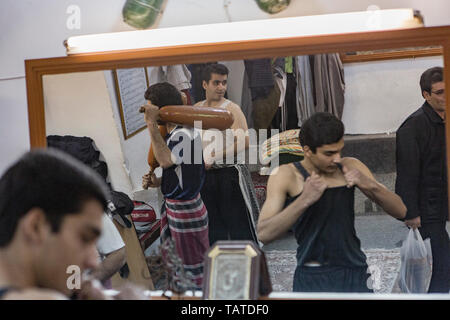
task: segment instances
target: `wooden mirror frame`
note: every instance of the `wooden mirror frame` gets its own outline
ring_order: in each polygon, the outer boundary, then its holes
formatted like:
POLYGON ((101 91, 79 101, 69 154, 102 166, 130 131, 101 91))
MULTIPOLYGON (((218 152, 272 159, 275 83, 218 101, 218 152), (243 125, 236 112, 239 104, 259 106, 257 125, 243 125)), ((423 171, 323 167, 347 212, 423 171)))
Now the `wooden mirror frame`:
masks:
MULTIPOLYGON (((427 46, 442 46, 442 50, 444 62, 444 81, 450 85, 450 26, 424 27, 400 30, 364 32, 329 35, 308 36, 278 39, 268 39, 234 42, 212 43, 155 48, 94 53, 42 59, 25 60, 29 128, 31 148, 46 146, 46 136, 43 85, 43 76, 45 75, 139 67, 153 65, 165 65, 195 63, 214 61, 240 60, 244 57, 250 59, 284 56, 302 55, 343 52, 427 46)), ((447 120, 446 127, 448 181, 450 181, 450 126, 447 120)), ((450 115, 450 94, 446 94, 446 112, 450 115)))

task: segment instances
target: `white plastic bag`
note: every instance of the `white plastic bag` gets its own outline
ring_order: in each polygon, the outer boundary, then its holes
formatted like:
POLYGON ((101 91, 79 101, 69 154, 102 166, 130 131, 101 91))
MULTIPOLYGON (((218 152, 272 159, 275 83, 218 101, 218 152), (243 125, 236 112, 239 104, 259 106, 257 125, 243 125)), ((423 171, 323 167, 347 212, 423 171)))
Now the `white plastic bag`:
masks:
POLYGON ((419 230, 411 228, 406 239, 403 243, 400 251, 401 257, 401 265, 398 280, 398 285, 402 293, 427 293, 431 279, 432 271, 432 254, 430 240, 428 238, 424 241, 421 236, 419 230))

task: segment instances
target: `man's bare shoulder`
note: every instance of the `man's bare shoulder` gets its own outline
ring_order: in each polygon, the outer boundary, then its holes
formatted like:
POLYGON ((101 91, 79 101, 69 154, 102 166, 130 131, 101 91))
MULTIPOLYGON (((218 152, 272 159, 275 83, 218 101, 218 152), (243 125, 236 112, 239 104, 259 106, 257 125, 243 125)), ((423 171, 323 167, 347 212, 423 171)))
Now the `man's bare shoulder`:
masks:
POLYGON ((68 298, 62 294, 56 291, 48 289, 29 288, 29 289, 12 290, 6 294, 3 298, 5 300, 67 300, 68 298))
POLYGON ((297 174, 297 170, 294 164, 292 163, 288 163, 290 164, 285 164, 281 165, 273 170, 270 175, 269 180, 276 181, 288 185, 296 175, 297 174))
POLYGON ((302 191, 304 181, 301 176, 294 164, 290 163, 288 164, 284 164, 280 166, 273 170, 269 178, 267 185, 267 198, 273 198, 277 199, 281 197, 284 200, 288 195, 291 196, 298 194, 302 191))
POLYGON ((356 168, 358 169, 364 165, 359 159, 352 157, 345 157, 341 159, 341 164, 349 168, 356 168))
POLYGON ((341 159, 341 164, 349 169, 356 169, 367 175, 371 176, 372 178, 372 174, 370 170, 363 162, 356 158, 352 157, 346 157, 341 159))
POLYGON ((224 107, 227 109, 231 112, 234 111, 242 112, 242 111, 241 107, 237 104, 230 100, 229 99, 229 103, 224 107))

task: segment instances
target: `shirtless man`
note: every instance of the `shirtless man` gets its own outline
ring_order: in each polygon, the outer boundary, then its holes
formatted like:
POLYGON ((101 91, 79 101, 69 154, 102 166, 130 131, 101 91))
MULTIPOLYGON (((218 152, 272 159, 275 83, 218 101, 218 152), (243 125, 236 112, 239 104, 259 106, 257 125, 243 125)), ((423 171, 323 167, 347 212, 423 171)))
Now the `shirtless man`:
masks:
POLYGON ((204 158, 206 170, 206 178, 201 193, 204 202, 208 211, 209 223, 209 237, 211 245, 219 240, 252 240, 257 242, 255 227, 256 223, 253 219, 254 213, 250 212, 253 208, 248 208, 244 199, 239 182, 239 170, 249 170, 242 166, 236 165, 236 161, 229 161, 236 158, 240 152, 244 151, 249 148, 248 126, 244 115, 239 106, 224 97, 227 89, 228 70, 226 66, 221 64, 212 64, 205 67, 203 72, 202 83, 206 96, 206 100, 198 102, 196 106, 223 108, 231 112, 234 117, 234 122, 230 129, 223 131, 223 145, 215 141, 215 148, 211 148, 209 138, 203 133, 204 158))
MULTIPOLYGON (((0 299, 10 299, 21 300, 36 299, 41 300, 66 299, 73 294, 72 285, 76 288, 77 280, 72 281, 68 278, 74 276, 73 270, 78 269, 80 274, 87 269, 95 270, 99 263, 96 242, 102 231, 102 219, 107 203, 107 189, 105 184, 92 170, 73 158, 57 150, 47 149, 28 152, 6 171, 0 179, 0 251, 0 299)), ((108 299, 98 281, 97 286, 95 281, 82 282, 78 297, 88 299, 108 299)), ((138 295, 128 295, 128 298, 137 299, 138 295)))
POLYGON ((376 181, 369 169, 356 158, 341 158, 340 154, 344 146, 344 124, 330 113, 316 113, 305 122, 300 133, 300 139, 305 155, 304 160, 280 166, 277 172, 269 177, 267 189, 267 198, 263 206, 258 223, 258 234, 260 241, 266 244, 278 238, 292 227, 298 244, 297 255, 297 266, 294 277, 293 290, 304 292, 371 292, 366 285, 368 279, 366 257, 362 251, 354 226, 354 191, 357 186, 366 196, 379 205, 389 214, 396 218, 403 218, 406 213, 406 207, 398 196, 376 181))

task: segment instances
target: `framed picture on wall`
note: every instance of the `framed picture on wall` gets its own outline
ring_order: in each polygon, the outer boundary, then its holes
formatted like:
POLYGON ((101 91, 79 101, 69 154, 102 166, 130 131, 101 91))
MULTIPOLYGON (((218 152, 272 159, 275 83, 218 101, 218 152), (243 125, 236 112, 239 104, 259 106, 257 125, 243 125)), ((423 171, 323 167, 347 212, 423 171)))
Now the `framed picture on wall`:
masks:
POLYGON ((115 83, 116 93, 124 138, 126 140, 146 128, 146 125, 143 114, 139 112, 139 107, 147 103, 143 95, 148 87, 148 77, 146 68, 131 68, 129 69, 117 69, 113 70, 113 74, 115 83))

